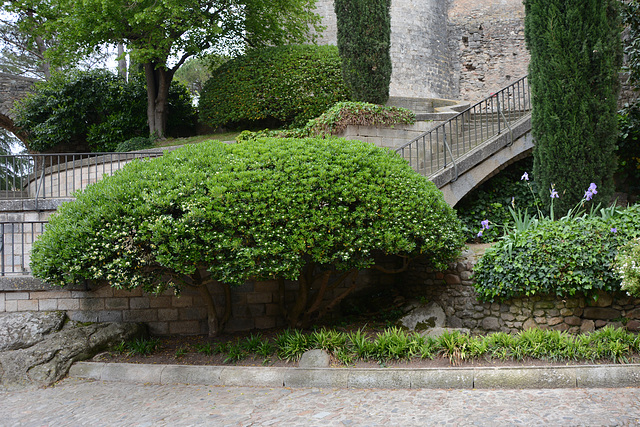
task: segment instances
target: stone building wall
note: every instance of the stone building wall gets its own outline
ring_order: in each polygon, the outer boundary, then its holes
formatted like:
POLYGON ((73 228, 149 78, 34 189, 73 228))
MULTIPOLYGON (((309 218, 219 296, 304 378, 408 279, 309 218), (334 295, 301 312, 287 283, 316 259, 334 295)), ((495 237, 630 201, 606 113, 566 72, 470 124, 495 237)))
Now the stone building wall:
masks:
POLYGON ((528 73, 528 67, 530 56, 526 48, 524 36, 524 20, 525 12, 522 0, 494 0, 490 1, 474 0, 452 0, 448 13, 450 51, 452 52, 451 71, 455 83, 458 98, 472 102, 480 100, 495 92, 528 73))
MULTIPOLYGON (((391 0, 391 55, 393 68, 390 86, 390 96, 397 97, 440 98, 456 98, 456 94, 451 89, 455 87, 449 69, 450 56, 447 29, 447 0, 418 1, 414 0, 391 0)), ((323 17, 322 24, 327 27, 322 36, 321 43, 337 44, 337 27, 333 4, 333 0, 318 0, 316 4, 317 13, 323 17)))
POLYGON ((623 326, 632 331, 640 331, 640 298, 632 298, 622 293, 613 295, 602 293, 596 302, 583 297, 559 298, 538 296, 518 298, 501 303, 486 303, 478 302, 472 279, 472 269, 479 256, 474 250, 466 253, 445 272, 432 271, 425 262, 415 261, 399 283, 401 291, 411 297, 423 297, 440 305, 445 310, 447 326, 455 328, 466 328, 475 333, 502 331, 507 332, 516 332, 530 328, 552 329, 571 333, 586 332, 608 325, 623 326))
MULTIPOLYGON (((524 42, 524 7, 521 0, 435 0, 427 1, 405 0, 392 0, 391 11, 391 53, 393 68, 389 95, 396 97, 441 98, 477 101, 505 86, 509 83, 527 74, 529 57, 524 42)), ((336 44, 336 19, 333 10, 333 0, 318 0, 317 11, 322 17, 326 29, 322 36, 321 43, 336 44)))

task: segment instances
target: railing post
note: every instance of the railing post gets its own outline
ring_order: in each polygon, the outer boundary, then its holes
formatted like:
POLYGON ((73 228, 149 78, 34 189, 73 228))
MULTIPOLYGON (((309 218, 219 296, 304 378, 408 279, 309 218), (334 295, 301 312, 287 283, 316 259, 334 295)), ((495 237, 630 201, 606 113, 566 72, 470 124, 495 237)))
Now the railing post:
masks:
POLYGON ((4 234, 4 224, 0 224, 0 256, 1 254, 0 269, 1 267, 0 274, 1 276, 5 276, 5 255, 4 234))

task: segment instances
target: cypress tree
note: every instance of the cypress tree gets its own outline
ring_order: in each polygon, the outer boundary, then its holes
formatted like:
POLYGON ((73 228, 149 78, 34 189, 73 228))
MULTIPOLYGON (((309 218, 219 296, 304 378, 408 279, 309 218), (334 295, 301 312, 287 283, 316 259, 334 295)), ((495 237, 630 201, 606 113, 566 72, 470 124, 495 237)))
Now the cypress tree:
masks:
MULTIPOLYGON (((563 213, 580 202, 591 182, 596 184, 598 193, 593 200, 608 204, 614 190, 613 175, 616 167, 615 148, 617 133, 617 100, 619 89, 618 73, 621 61, 620 20, 617 0, 525 0, 525 37, 531 56, 529 71, 533 105, 532 130, 535 139, 534 158, 534 174, 543 194, 553 186, 560 196, 555 202, 556 212, 563 213)), ((549 197, 544 196, 543 200, 550 201, 549 197)))
POLYGON ((337 21, 337 42, 342 64, 342 74, 346 85, 349 89, 352 100, 380 104, 384 104, 388 100, 390 79, 392 67, 390 53, 390 10, 391 0, 335 0, 334 5, 337 21))

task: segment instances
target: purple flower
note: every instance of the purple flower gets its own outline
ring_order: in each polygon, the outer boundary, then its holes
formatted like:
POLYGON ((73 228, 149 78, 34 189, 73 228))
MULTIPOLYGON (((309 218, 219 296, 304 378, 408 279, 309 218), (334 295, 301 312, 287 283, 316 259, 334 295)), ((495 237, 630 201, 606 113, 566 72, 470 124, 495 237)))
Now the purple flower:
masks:
POLYGON ((483 232, 484 231, 480 230, 477 235, 478 239, 480 237, 482 237, 483 233, 483 232))
POLYGON ((489 222, 488 220, 485 220, 481 221, 482 230, 489 229, 489 222))
POLYGON ((553 198, 559 198, 559 195, 557 191, 553 188, 550 189, 551 194, 550 192, 550 196, 553 200, 553 198))
POLYGON ((590 201, 597 192, 597 187, 595 183, 591 183, 589 187, 585 193, 584 198, 586 201, 590 201))
POLYGON ((617 228, 611 228, 611 232, 613 233, 617 233, 617 228))
POLYGON ((522 174, 521 180, 529 181, 529 177, 527 172, 524 172, 523 176, 522 174))

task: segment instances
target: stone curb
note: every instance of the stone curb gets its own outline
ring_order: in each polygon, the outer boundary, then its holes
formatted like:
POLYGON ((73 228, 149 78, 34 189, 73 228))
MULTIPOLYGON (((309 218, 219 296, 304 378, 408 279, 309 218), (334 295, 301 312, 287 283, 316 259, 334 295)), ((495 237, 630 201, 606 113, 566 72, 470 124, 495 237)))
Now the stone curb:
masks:
POLYGON ((69 377, 111 381, 159 384, 182 384, 224 386, 293 387, 352 388, 453 389, 497 389, 558 388, 605 388, 640 387, 640 364, 618 365, 590 365, 539 367, 473 368, 428 368, 412 369, 376 368, 372 369, 344 368, 303 368, 202 366, 180 365, 156 365, 92 362, 77 362, 70 368, 69 377))

